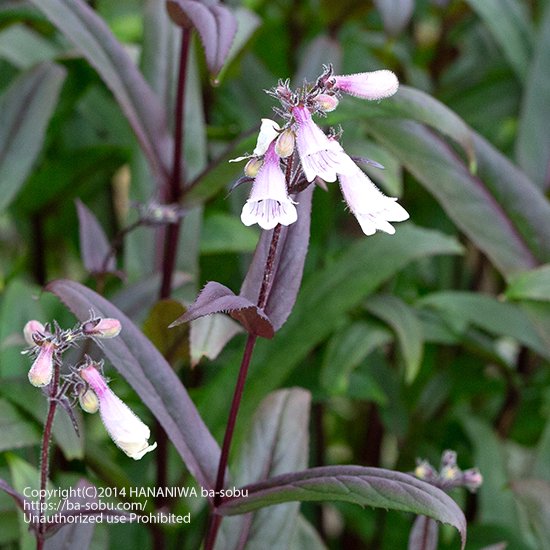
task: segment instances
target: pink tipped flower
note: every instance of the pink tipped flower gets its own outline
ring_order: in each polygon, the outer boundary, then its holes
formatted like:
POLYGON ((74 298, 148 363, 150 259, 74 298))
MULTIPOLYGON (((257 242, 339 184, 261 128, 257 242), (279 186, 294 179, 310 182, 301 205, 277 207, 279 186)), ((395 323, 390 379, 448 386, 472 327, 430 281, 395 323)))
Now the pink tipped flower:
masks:
POLYGON ((317 176, 328 182, 336 181, 337 174, 348 173, 354 170, 354 164, 336 140, 329 139, 313 121, 309 109, 299 106, 293 108, 292 112, 298 126, 296 133, 296 142, 303 170, 308 182, 313 181, 317 176))
POLYGON ((89 385, 99 400, 99 412, 106 429, 116 445, 130 457, 136 460, 140 459, 148 452, 156 448, 156 443, 149 445, 150 430, 131 410, 131 409, 112 392, 99 372, 93 365, 88 365, 79 371, 81 376, 89 385))
POLYGON ((391 96, 396 93, 399 85, 396 75, 392 71, 386 70, 378 70, 378 71, 339 76, 332 77, 334 83, 332 87, 343 92, 363 99, 372 100, 377 100, 391 96))
POLYGON ((99 319, 94 319, 83 324, 82 328, 83 334, 100 338, 112 338, 117 336, 121 330, 121 324, 119 320, 111 318, 103 318, 99 319))
POLYGON ((32 335, 36 333, 40 334, 45 334, 45 328, 43 324, 36 320, 29 320, 26 324, 23 330, 25 340, 29 346, 33 346, 37 344, 36 343, 33 338, 32 335))
POLYGON ((47 386, 51 381, 53 374, 53 359, 55 348, 54 343, 45 340, 40 346, 40 350, 28 373, 28 379, 33 386, 40 387, 47 386))
POLYGON ((280 167, 279 157, 275 152, 275 145, 272 141, 265 154, 264 161, 254 181, 251 193, 249 198, 243 207, 241 215, 242 221, 247 227, 256 223, 265 230, 273 229, 278 224, 287 226, 297 221, 297 210, 287 191, 285 177, 280 167))
POLYGON ((355 171, 352 175, 339 174, 340 187, 347 204, 352 212, 356 217, 365 235, 372 235, 378 230, 391 234, 395 234, 395 228, 388 222, 398 222, 408 219, 409 215, 404 208, 396 203, 397 199, 385 196, 363 172, 357 166, 355 171))

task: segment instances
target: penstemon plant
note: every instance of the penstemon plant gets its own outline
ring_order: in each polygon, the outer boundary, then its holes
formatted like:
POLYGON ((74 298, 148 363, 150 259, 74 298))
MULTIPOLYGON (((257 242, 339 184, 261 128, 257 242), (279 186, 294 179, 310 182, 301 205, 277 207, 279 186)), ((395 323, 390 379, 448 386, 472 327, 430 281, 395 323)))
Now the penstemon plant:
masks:
MULTIPOLYGON (((485 278, 486 256, 511 285, 510 300, 540 300, 550 253, 545 226, 538 224, 550 211, 541 191, 452 112, 427 94, 401 85, 389 68, 342 75, 333 55, 315 59, 315 78, 272 79, 267 93, 274 115, 254 113, 254 126, 208 162, 206 138, 216 135, 215 121, 207 134, 202 115, 214 92, 201 79, 223 89, 225 72, 258 26, 250 11, 215 1, 187 0, 148 1, 142 60, 157 54, 142 71, 106 24, 96 3, 82 0, 31 0, 33 17, 60 33, 58 58, 29 68, 0 97, 7 109, 6 124, 16 135, 30 127, 30 162, 6 169, 12 179, 0 203, 10 203, 37 157, 36 136, 43 134, 69 69, 90 65, 103 82, 98 95, 118 104, 136 139, 124 141, 123 161, 116 157, 115 195, 126 189, 121 225, 109 230, 79 198, 76 202, 82 264, 95 289, 65 277, 47 281, 45 261, 36 260, 35 278, 66 307, 56 316, 27 315, 23 333, 27 366, 24 391, 46 405, 33 415, 43 423, 32 477, 35 489, 29 492, 16 474, 0 486, 14 501, 39 549, 90 546, 90 523, 136 524, 148 532, 154 548, 183 547, 182 538, 191 532, 187 546, 208 550, 325 548, 329 537, 323 516, 316 523, 319 534, 300 513, 301 502, 319 502, 328 513, 348 504, 405 512, 409 550, 434 550, 440 543, 466 546, 466 516, 453 498, 476 492, 484 481, 479 468, 459 469, 455 450, 443 451, 439 469, 420 459, 412 472, 404 427, 386 444, 403 450, 403 461, 381 460, 381 422, 376 405, 369 405, 369 437, 360 464, 350 464, 346 453, 325 456, 322 395, 336 400, 357 390, 375 404, 389 396, 397 410, 404 407, 392 385, 402 373, 393 368, 397 354, 404 365, 404 384, 416 393, 424 341, 456 345, 459 331, 470 348, 482 349, 506 380, 508 394, 494 424, 503 437, 511 429, 522 385, 530 380, 529 352, 545 356, 545 331, 535 331, 516 307, 496 300, 463 305, 469 297, 440 294, 417 299, 419 313, 392 292, 397 288, 409 293, 407 277, 375 296, 369 295, 412 261, 435 255, 465 253, 457 239, 404 222, 415 215, 415 203, 400 198, 399 185, 375 185, 405 167, 437 198, 450 218, 480 251, 478 279, 485 278), (229 280, 222 265, 215 266, 216 277, 199 290, 199 229, 203 211, 229 185, 233 213, 224 217, 225 247, 252 255, 240 257, 239 276, 229 280), (323 225, 311 221, 346 208, 350 212, 349 233, 359 235, 341 257, 326 255, 327 270, 302 279, 319 247, 309 245, 323 225), (75 432, 79 442, 82 478, 56 477, 56 448, 75 432), (353 378, 352 373, 367 356, 383 348, 390 358, 383 392, 373 378, 353 378), (310 393, 293 371, 308 364, 326 341, 318 385, 310 393), (488 347, 485 331, 521 342, 516 371, 511 371, 509 340, 488 347), (107 454, 94 448, 93 418, 99 418, 113 444, 107 454), (365 120, 374 152, 352 142, 365 120), (309 413, 313 416, 317 454, 309 457, 309 413), (113 368, 142 402, 132 401, 130 390, 116 390, 113 368), (202 356, 224 363, 225 370, 199 364, 202 356), (448 530, 440 537, 438 521, 458 530, 460 541, 448 530), (441 310, 452 318, 447 329, 434 312, 441 310), (64 320, 68 309, 78 319, 74 327, 64 320), (466 327, 479 323, 484 332, 471 335, 466 327), (503 327, 499 322, 509 314, 519 321, 503 327), (103 508, 102 494, 115 501, 103 508), (395 338, 379 321, 395 328, 395 338), (511 180, 521 181, 521 194, 511 180)), ((409 420, 436 415, 447 406, 445 383, 433 373, 409 420)), ((405 26, 410 13, 387 21, 388 3, 375 1, 390 34, 405 26)), ((474 421, 464 420, 465 429, 482 443, 487 432, 474 421)), ((437 433, 428 452, 436 455, 451 445, 437 433)), ((120 122, 102 112, 100 137, 120 122)), ((0 169, 11 151, 0 134, 0 169)), ((265 95, 251 77, 254 99, 262 106, 265 95)), ((98 101, 92 92, 84 110, 92 114, 98 101)), ((367 538, 381 548, 379 525, 367 538)), ((463 503, 470 517, 476 512, 472 496, 463 503)), ((33 218, 37 236, 43 235, 43 219, 33 218)), ((460 405, 452 412, 461 420, 467 417, 460 405)), ((325 241, 336 249, 342 242, 336 237, 325 241)), ((479 444, 485 468, 492 463, 479 444)), ((545 327, 540 309, 532 317, 545 327)))

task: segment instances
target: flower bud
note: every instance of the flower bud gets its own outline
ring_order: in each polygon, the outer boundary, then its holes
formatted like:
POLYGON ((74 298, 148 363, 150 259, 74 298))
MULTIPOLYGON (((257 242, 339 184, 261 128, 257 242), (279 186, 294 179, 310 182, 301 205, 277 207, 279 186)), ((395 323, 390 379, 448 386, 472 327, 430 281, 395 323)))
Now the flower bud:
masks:
POLYGON ((116 445, 126 454, 135 460, 141 459, 146 453, 156 448, 156 443, 149 445, 150 430, 131 410, 122 400, 112 392, 102 376, 92 363, 79 370, 80 376, 87 382, 99 400, 99 412, 106 429, 116 445))
POLYGON ((481 486, 483 482, 483 478, 478 468, 473 468, 467 470, 463 472, 462 479, 462 483, 469 491, 474 492, 481 486))
POLYGON ((337 76, 333 76, 334 88, 343 92, 363 99, 372 100, 376 100, 391 96, 396 93, 399 85, 398 80, 395 74, 388 70, 380 70, 376 71, 347 75, 337 76))
POLYGON ((277 139, 275 146, 275 151, 278 156, 282 158, 288 157, 293 154, 295 143, 295 136, 294 132, 290 129, 286 129, 281 133, 277 139))
POLYGON ((35 360, 28 373, 28 377, 31 384, 37 387, 47 386, 51 381, 53 373, 53 356, 55 348, 52 342, 44 341, 41 346, 38 355, 35 360))
POLYGON ((45 328, 43 324, 36 320, 29 320, 26 324, 23 330, 25 340, 29 346, 37 345, 32 336, 35 333, 40 333, 44 334, 45 328))
POLYGON ((78 397, 80 406, 84 411, 88 413, 93 414, 97 412, 99 408, 99 400, 96 394, 92 389, 88 388, 88 389, 82 391, 78 397))
POLYGON ((453 467, 456 466, 457 462, 457 454, 455 451, 451 450, 445 450, 442 455, 441 460, 441 468, 449 467, 453 467))
POLYGON ((100 338, 111 338, 115 337, 120 333, 121 325, 119 320, 111 318, 102 318, 98 319, 94 319, 83 324, 82 329, 83 334, 87 336, 92 336, 100 338))
POLYGON ((437 477, 437 473, 435 469, 426 461, 420 461, 417 465, 414 471, 414 475, 419 479, 426 481, 432 481, 437 477))
POLYGON ((246 176, 254 178, 257 174, 263 164, 263 159, 259 157, 253 157, 246 164, 244 169, 244 173, 246 176))
POLYGON ((335 110, 339 104, 339 100, 334 96, 326 94, 320 94, 313 99, 317 105, 319 109, 325 112, 330 112, 335 110))

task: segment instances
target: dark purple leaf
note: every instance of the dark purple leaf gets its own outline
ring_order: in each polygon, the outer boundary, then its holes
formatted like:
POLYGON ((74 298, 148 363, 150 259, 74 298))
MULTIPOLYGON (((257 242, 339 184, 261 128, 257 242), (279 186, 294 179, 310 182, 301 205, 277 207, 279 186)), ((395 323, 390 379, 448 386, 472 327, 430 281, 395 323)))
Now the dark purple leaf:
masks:
POLYGON ((216 313, 227 313, 236 320, 242 324, 248 333, 267 338, 272 338, 274 334, 273 328, 269 318, 254 303, 243 297, 235 295, 231 290, 217 282, 209 282, 205 286, 195 301, 188 309, 185 314, 180 317, 169 326, 171 327, 200 318, 204 316, 216 313))
POLYGON ((46 128, 57 103, 58 95, 66 75, 65 69, 61 66, 49 63, 41 63, 17 77, 3 93, 0 98, 0 211, 7 207, 25 182, 42 147, 46 128))
POLYGON ((119 319, 122 326, 121 334, 115 338, 102 341, 102 348, 107 358, 126 379, 160 422, 191 473, 203 487, 214 487, 219 455, 219 448, 199 414, 183 385, 165 359, 133 323, 119 310, 104 298, 81 284, 66 280, 57 280, 48 284, 46 288, 61 299, 80 321, 87 320, 91 308, 99 316, 119 319))
POLYGON ((328 466, 278 476, 267 481, 243 487, 248 492, 247 496, 225 499, 218 510, 221 515, 233 515, 246 513, 264 507, 291 501, 326 501, 337 500, 351 502, 364 506, 370 506, 403 511, 424 515, 453 526, 458 530, 464 547, 466 536, 466 521, 464 515, 456 503, 443 491, 408 474, 383 469, 354 466, 328 466))
MULTIPOLYGON (((61 510, 49 518, 45 530, 47 538, 45 545, 45 550, 56 550, 62 548, 76 548, 85 550, 89 547, 96 523, 82 521, 82 516, 98 515, 102 512, 92 509, 98 502, 96 488, 88 481, 82 478, 74 487, 75 493, 62 500, 60 505, 61 510)), ((115 511, 115 515, 121 515, 115 511)), ((113 512, 107 512, 110 516, 113 512)))
MULTIPOLYGON (((19 509, 23 511, 27 516, 31 516, 34 518, 37 518, 37 511, 34 510, 30 501, 29 501, 20 493, 13 488, 4 480, 0 478, 0 489, 4 491, 13 498, 15 502, 19 509)), ((31 529, 35 528, 34 526, 38 525, 37 519, 30 521, 31 529)))
POLYGON ((175 23, 185 28, 195 28, 199 34, 204 50, 207 65, 212 76, 218 75, 226 59, 234 39, 237 29, 237 20, 228 8, 218 3, 207 4, 197 0, 168 0, 167 9, 170 16, 175 23))
MULTIPOLYGON (((309 243, 310 227, 311 203, 314 186, 311 186, 296 196, 298 215, 298 221, 289 226, 281 228, 274 268, 273 284, 264 310, 276 331, 285 323, 293 308, 302 279, 303 269, 309 243)), ((241 288, 240 295, 256 304, 264 276, 264 270, 273 231, 263 231, 254 254, 251 265, 241 288)))
POLYGON ((416 519, 410 534, 408 544, 408 550, 437 550, 438 546, 438 526, 436 521, 420 514, 416 519))
POLYGON ((77 198, 76 205, 79 223, 80 250, 83 263, 88 272, 92 274, 102 274, 108 272, 112 273, 116 270, 115 257, 111 253, 111 247, 105 234, 95 215, 77 198))
POLYGON ((173 148, 172 141, 167 129, 165 111, 158 98, 145 80, 133 61, 100 16, 82 0, 31 0, 34 5, 45 14, 50 21, 66 36, 96 70, 113 93, 132 127, 143 150, 149 161, 158 182, 163 183, 169 178, 170 154, 173 148))

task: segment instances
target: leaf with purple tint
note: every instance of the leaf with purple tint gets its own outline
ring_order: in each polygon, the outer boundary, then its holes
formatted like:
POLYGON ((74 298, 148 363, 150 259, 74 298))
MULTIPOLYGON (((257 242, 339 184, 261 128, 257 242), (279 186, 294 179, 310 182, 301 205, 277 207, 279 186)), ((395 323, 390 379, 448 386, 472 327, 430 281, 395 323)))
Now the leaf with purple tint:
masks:
POLYGON ((233 515, 246 513, 264 507, 291 501, 345 501, 367 506, 404 511, 428 516, 440 522, 452 525, 458 530, 464 547, 466 536, 466 521, 464 515, 456 503, 443 491, 408 474, 383 469, 354 466, 328 466, 277 476, 266 481, 246 486, 242 489, 248 490, 248 496, 226 499, 217 510, 223 515, 233 515))
POLYGON ((42 147, 46 128, 57 103, 58 96, 66 74, 64 67, 48 63, 43 63, 23 73, 13 81, 0 97, 0 211, 7 207, 25 182, 42 147))
POLYGON ((57 295, 75 315, 81 321, 87 320, 91 308, 99 316, 119 319, 122 326, 121 334, 115 338, 102 341, 102 348, 107 358, 124 377, 160 422, 191 473, 203 487, 213 487, 219 458, 219 448, 203 421, 184 387, 166 360, 134 324, 119 310, 104 298, 81 284, 66 280, 56 280, 47 285, 47 290, 57 295))
POLYGON ((212 76, 216 76, 220 71, 227 57, 237 30, 237 21, 232 12, 226 7, 217 3, 206 3, 196 0, 168 0, 167 9, 170 16, 177 25, 188 29, 195 28, 199 34, 204 51, 207 65, 212 76))
POLYGON ((167 128, 164 108, 128 54, 98 14, 82 0, 30 0, 59 29, 97 71, 113 93, 134 131, 141 146, 150 164, 158 182, 163 183, 169 178, 170 153, 172 149, 172 140, 167 128))
POLYGON ((432 519, 423 515, 421 515, 416 518, 409 536, 408 545, 408 550, 437 550, 438 546, 438 524, 432 519))
MULTIPOLYGON (((312 193, 314 186, 310 186, 295 197, 297 201, 298 220, 294 224, 281 228, 274 265, 273 281, 265 309, 275 331, 279 330, 285 322, 292 311, 301 283, 304 265, 309 243, 312 193)), ((241 288, 240 295, 252 301, 257 301, 263 279, 265 265, 271 242, 273 231, 263 231, 255 251, 253 259, 241 288)))
MULTIPOLYGON (((3 479, 0 479, 0 490, 2 490, 12 497, 16 504, 18 508, 26 514, 36 518, 37 515, 37 511, 33 509, 33 507, 29 501, 22 494, 17 491, 3 479)), ((31 522, 31 525, 35 526, 35 522, 31 522)))
POLYGON ((415 0, 374 0, 374 4, 379 12, 383 22, 384 29, 389 35, 394 36, 398 35, 409 23, 413 13, 415 4, 415 0))
POLYGON ((235 295, 231 290, 217 282, 209 282, 205 286, 193 304, 189 307, 185 313, 170 325, 171 327, 216 313, 227 313, 233 318, 242 324, 248 333, 267 338, 272 338, 274 334, 273 326, 266 314, 251 301, 243 297, 235 295))
POLYGON ((105 234, 95 215, 77 198, 76 203, 79 225, 80 250, 83 263, 89 273, 94 274, 112 273, 116 270, 115 257, 111 253, 111 247, 105 234))

